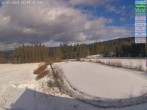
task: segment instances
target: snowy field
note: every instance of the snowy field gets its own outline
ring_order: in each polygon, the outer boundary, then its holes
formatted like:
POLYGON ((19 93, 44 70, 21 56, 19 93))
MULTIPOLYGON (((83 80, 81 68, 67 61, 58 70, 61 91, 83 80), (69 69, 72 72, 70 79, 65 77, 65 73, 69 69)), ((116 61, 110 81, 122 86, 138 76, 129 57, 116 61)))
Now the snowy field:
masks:
MULTIPOLYGON (((46 79, 48 78, 45 78, 40 81, 34 81, 35 77, 33 74, 34 69, 39 65, 37 64, 0 64, 0 110, 146 110, 147 108, 147 104, 143 104, 134 106, 117 109, 113 108, 109 109, 96 108, 92 106, 76 100, 70 97, 63 94, 57 93, 59 94, 54 94, 53 95, 51 91, 42 91, 42 82, 47 80, 46 79)), ((71 69, 72 70, 74 71, 74 75, 78 75, 79 76, 85 72, 85 73, 84 77, 79 77, 75 79, 75 77, 73 77, 75 81, 73 81, 69 74, 69 80, 77 87, 84 86, 83 82, 88 76, 90 80, 92 77, 91 78, 92 75, 89 76, 89 69, 94 67, 98 67, 95 69, 96 72, 96 69, 99 69, 99 71, 104 72, 104 70, 98 68, 101 68, 101 65, 85 64, 84 63, 84 67, 83 67, 77 63, 77 66, 73 63, 62 63, 59 65, 63 66, 64 64, 65 73, 68 78, 68 73, 65 72, 68 70, 70 75, 72 73, 71 69), (76 84, 73 82, 80 80, 81 83, 76 84), (81 69, 80 73, 78 73, 80 69, 81 69), (78 70, 76 67, 78 66, 78 70), (73 67, 69 67, 72 66, 73 64, 73 67), (87 65, 88 67, 85 66, 87 65)), ((133 75, 133 73, 128 71, 129 72, 124 73, 127 78, 132 80, 134 84, 132 86, 132 90, 134 95, 139 95, 139 91, 143 88, 142 85, 146 84, 145 78, 142 76, 137 75, 133 75), (135 79, 139 81, 137 85, 134 81, 135 79), (130 73, 133 78, 131 78, 126 74, 128 73, 129 75, 130 73), (136 91, 137 87, 140 90, 136 91)), ((94 85, 97 92, 90 93, 92 94, 96 94, 98 92, 97 89, 100 84, 96 83, 96 84, 90 86, 94 87, 94 85)), ((103 76, 101 73, 99 77, 106 79, 110 82, 109 77, 103 76)), ((84 91, 84 90, 88 90, 88 86, 89 85, 85 86, 85 89, 79 88, 80 89, 84 91)), ((118 76, 117 74, 115 80, 115 76, 113 80, 119 81, 116 79, 119 78, 120 72, 118 76)), ((115 92, 114 92, 108 91, 112 94, 113 92, 113 97, 116 97, 115 92)), ((128 92, 130 91, 129 86, 125 87, 124 88, 129 91, 128 92)), ((96 75, 98 73, 93 73, 94 69, 90 74, 96 75)), ((121 97, 125 95, 119 94, 117 96, 121 97)), ((101 92, 101 95, 110 96, 104 93, 103 95, 101 92)), ((100 82, 105 82, 102 80, 100 80, 100 82)), ((107 88, 108 87, 106 83, 103 84, 105 84, 107 88)), ((122 71, 123 73, 123 70, 119 70, 117 71, 122 71)), ((110 69, 109 67, 105 69, 110 69)), ((110 83, 112 84, 110 85, 116 85, 114 84, 110 83)), ((121 89, 120 89, 121 92, 123 90, 121 89)), ((94 81, 95 80, 93 80, 92 85, 94 81)), ((114 88, 115 90, 115 87, 111 87, 114 88)), ((115 91, 117 92, 120 90, 115 91)), ((110 78, 112 78, 111 75, 110 78)))
POLYGON ((128 59, 130 58, 124 59, 126 58, 122 59, 121 58, 119 59, 115 58, 117 59, 113 58, 100 58, 98 59, 93 59, 94 61, 98 60, 106 63, 110 62, 114 63, 112 62, 116 62, 120 63, 125 67, 135 68, 139 66, 142 66, 142 69, 145 71, 147 71, 147 65, 146 67, 147 64, 146 63, 147 59, 128 59))
POLYGON ((69 63, 61 63, 59 64, 61 68, 63 68, 65 76, 66 76, 69 81, 74 87, 83 92, 89 94, 93 96, 99 97, 107 99, 122 99, 132 97, 136 97, 144 94, 147 93, 147 76, 143 75, 143 73, 129 70, 114 68, 106 66, 100 64, 85 62, 71 62, 69 63))

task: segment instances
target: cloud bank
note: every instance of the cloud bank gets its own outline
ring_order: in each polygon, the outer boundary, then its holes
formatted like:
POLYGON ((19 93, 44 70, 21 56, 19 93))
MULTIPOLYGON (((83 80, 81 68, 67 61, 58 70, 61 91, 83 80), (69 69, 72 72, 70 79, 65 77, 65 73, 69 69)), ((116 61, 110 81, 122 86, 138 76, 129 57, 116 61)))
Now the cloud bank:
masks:
POLYGON ((30 44, 33 43, 38 43, 57 42, 58 45, 60 41, 61 43, 72 42, 78 42, 97 41, 103 39, 110 39, 118 37, 128 37, 132 35, 123 27, 121 27, 110 25, 114 22, 113 19, 108 18, 101 16, 100 16, 93 20, 88 19, 88 15, 81 12, 81 10, 74 8, 75 3, 76 4, 82 4, 82 5, 86 4, 95 5, 93 4, 102 5, 107 2, 109 1, 107 0, 100 1, 96 0, 47 0, 49 1, 43 0, 43 4, 4 4, 4 5, 0 7, 0 41, 1 45, 0 46, 3 44, 7 45, 28 43, 30 44))

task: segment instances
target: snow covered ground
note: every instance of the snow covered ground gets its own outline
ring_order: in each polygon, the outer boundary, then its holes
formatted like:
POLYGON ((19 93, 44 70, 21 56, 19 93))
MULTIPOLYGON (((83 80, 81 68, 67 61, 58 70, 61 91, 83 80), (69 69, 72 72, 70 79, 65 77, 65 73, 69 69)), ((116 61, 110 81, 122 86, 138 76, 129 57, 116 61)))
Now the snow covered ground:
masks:
MULTIPOLYGON (((46 81, 47 78, 45 78, 40 81, 34 81, 35 77, 33 74, 34 69, 39 65, 35 63, 33 64, 0 64, 0 110, 146 110, 147 108, 147 104, 143 104, 135 106, 118 109, 113 108, 109 109, 96 108, 92 106, 76 100, 70 97, 60 93, 52 94, 52 92, 48 91, 43 91, 42 88, 43 81, 46 81)), ((85 66, 88 64, 84 64, 85 70, 77 63, 77 66, 72 67, 68 68, 71 70, 74 69, 73 71, 75 75, 81 74, 85 71, 86 72, 83 78, 79 77, 78 81, 79 80, 81 81, 85 78, 89 76, 88 73, 90 68, 94 68, 92 66, 88 67, 85 66), (79 74, 78 72, 81 68, 81 72, 79 74), (74 68, 77 67, 78 65, 78 68, 74 68)), ((139 88, 139 91, 143 87, 139 86, 146 82, 143 77, 144 76, 135 75, 133 76, 131 72, 127 72, 129 73, 135 78, 139 80, 137 86, 135 86, 133 83, 133 87, 134 94, 138 95, 139 92, 135 92, 136 88, 139 88)), ((72 63, 66 63, 68 64, 61 63, 61 66, 65 65, 65 71, 68 66, 66 65, 72 65, 72 63)), ((99 65, 95 65, 98 66, 96 69, 102 67, 99 65)), ((130 78, 127 74, 128 73, 124 73, 128 78, 130 78)), ((99 84, 95 84, 96 89, 97 88, 99 84)), ((105 79, 105 78, 107 78, 102 75, 101 77, 105 79)), ((135 83, 134 80, 136 79, 131 78, 134 83, 135 83)), ((89 74, 97 74, 92 72, 89 74)), ((101 73, 102 72, 104 70, 100 69, 101 73)), ((116 74, 116 78, 119 77, 116 74)), ((78 87, 78 84, 74 86, 78 87)), ((86 89, 89 86, 85 86, 86 89)), ((78 80, 76 79, 75 79, 76 82, 78 80)), ((114 78, 114 80, 118 80, 116 79, 114 78)), ((121 96, 123 95, 119 95, 117 96, 121 96)), ((69 80, 71 80, 70 77, 69 80)), ((102 81, 103 82, 101 79, 100 82, 102 81)), ((92 65, 95 67, 93 64, 92 65)), ((108 80, 109 82, 109 77, 108 80)), ((82 86, 82 81, 81 83, 82 86)), ((129 87, 128 90, 129 92, 129 87)), ((110 95, 105 95, 108 96, 110 95)), ((112 95, 115 96, 117 95, 112 95)))
POLYGON ((58 64, 63 68, 64 72, 64 73, 67 78, 75 88, 77 88, 81 91, 94 96, 109 99, 120 99, 132 97, 136 97, 141 95, 147 93, 147 76, 143 75, 141 72, 137 72, 129 70, 114 68, 106 66, 99 64, 92 63, 86 62, 72 62, 70 63, 62 63, 58 64))
POLYGON ((94 58, 96 59, 92 59, 92 61, 97 61, 95 60, 101 61, 107 63, 109 62, 112 63, 114 62, 121 63, 123 67, 135 68, 141 66, 142 68, 142 70, 147 71, 147 59, 133 59, 129 58, 131 59, 127 58, 94 58))
POLYGON ((74 109, 81 110, 87 110, 91 109, 91 106, 83 103, 63 94, 59 93, 54 93, 50 91, 44 91, 42 87, 42 84, 46 83, 47 78, 42 79, 44 80, 39 81, 35 81, 35 76, 33 73, 34 69, 36 69, 37 68, 39 64, 34 64, 0 64, 0 110, 76 110, 74 109))

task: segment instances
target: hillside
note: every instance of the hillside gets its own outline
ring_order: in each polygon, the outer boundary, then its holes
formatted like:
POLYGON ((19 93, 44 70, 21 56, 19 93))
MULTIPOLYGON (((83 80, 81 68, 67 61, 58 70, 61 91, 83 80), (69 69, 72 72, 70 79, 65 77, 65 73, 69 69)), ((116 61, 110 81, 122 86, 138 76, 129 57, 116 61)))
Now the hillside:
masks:
MULTIPOLYGON (((132 37, 128 38, 125 38, 115 39, 107 41, 90 43, 91 44, 80 44, 72 45, 62 44, 58 47, 47 47, 41 44, 29 46, 22 45, 22 46, 15 49, 16 50, 10 51, 0 52, 1 59, 3 59, 7 60, 7 62, 15 63, 19 63, 38 62, 43 61, 48 59, 52 59, 54 61, 60 61, 64 59, 75 59, 79 60, 79 59, 90 55, 101 54, 105 57, 146 57, 147 55, 147 45, 145 44, 135 44, 134 42, 134 38, 132 37)), ((3 60, 0 60, 0 63, 3 63, 3 60)))

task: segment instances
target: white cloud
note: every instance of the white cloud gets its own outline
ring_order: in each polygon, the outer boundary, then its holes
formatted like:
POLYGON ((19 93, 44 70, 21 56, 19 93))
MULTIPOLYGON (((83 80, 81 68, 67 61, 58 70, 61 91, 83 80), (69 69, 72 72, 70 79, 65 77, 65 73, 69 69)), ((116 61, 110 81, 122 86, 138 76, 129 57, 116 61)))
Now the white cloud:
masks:
MULTIPOLYGON (((119 27, 107 26, 106 24, 114 22, 113 21, 113 19, 111 19, 103 17, 98 17, 97 19, 93 20, 89 20, 86 14, 84 14, 79 10, 72 7, 66 2, 61 1, 57 0, 50 0, 46 1, 44 0, 44 4, 34 5, 3 5, 0 9, 0 42, 3 43, 8 44, 19 43, 17 44, 26 43, 49 42, 51 41, 56 43, 63 42, 84 42, 102 39, 102 38, 107 36, 108 38, 112 37, 116 35, 116 34, 117 33, 113 31, 121 28, 119 27)), ((123 37, 127 37, 129 33, 124 29, 123 28, 123 32, 117 32, 118 35, 118 33, 122 35, 123 37), (125 34, 128 33, 127 35, 125 34)), ((77 0, 77 1, 83 3, 87 3, 91 1, 87 0, 77 0)), ((102 1, 99 1, 99 4, 101 4, 105 1, 106 2, 107 0, 102 1)), ((96 1, 96 0, 92 0, 91 3, 97 2, 96 1)), ((72 0, 69 2, 76 2, 76 0, 72 0)))
MULTIPOLYGON (((75 5, 83 5, 94 6, 98 6, 103 5, 110 2, 114 1, 116 0, 67 0, 70 4, 75 5)), ((63 1, 64 1, 65 0, 63 0, 63 1)))
MULTIPOLYGON (((85 6, 85 4, 89 5, 93 5, 99 2, 97 1, 99 0, 69 0, 70 3, 74 5, 78 5, 76 4, 80 5, 78 4, 83 5, 84 4, 85 6)), ((101 2, 101 1, 100 0, 100 2, 101 2)))
MULTIPOLYGON (((11 44, 4 43, 0 43, 0 51, 10 50, 14 50, 13 49, 18 47, 22 45, 22 44, 16 43, 17 42, 13 43, 9 43, 11 44)), ((30 45, 32 44, 26 43, 24 43, 24 45, 30 45)))
POLYGON ((118 7, 117 7, 113 5, 108 4, 104 7, 108 10, 107 11, 117 14, 123 14, 121 13, 125 14, 125 9, 126 11, 127 7, 123 5, 124 6, 118 7))
POLYGON ((124 22, 125 20, 126 22, 126 18, 124 17, 120 17, 120 21, 124 22))
POLYGON ((0 27, 4 27, 5 26, 9 23, 11 19, 10 20, 10 16, 2 16, 1 14, 0 19, 0 27))

